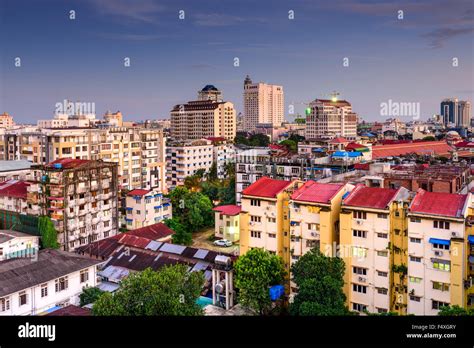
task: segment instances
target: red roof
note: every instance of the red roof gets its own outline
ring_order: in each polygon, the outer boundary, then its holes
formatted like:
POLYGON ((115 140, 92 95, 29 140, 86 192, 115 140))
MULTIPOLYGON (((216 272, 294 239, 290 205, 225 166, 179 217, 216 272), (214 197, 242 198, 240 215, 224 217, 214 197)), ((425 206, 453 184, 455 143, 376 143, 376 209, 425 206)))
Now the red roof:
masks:
POLYGON ((143 196, 152 191, 148 190, 138 189, 131 190, 133 191, 128 192, 127 196, 143 196))
POLYGON ((91 315, 91 311, 89 309, 83 308, 73 305, 68 305, 68 306, 61 308, 50 313, 46 314, 46 316, 89 316, 91 315))
POLYGON ((291 199, 298 201, 312 202, 319 203, 330 203, 330 201, 344 186, 344 184, 318 183, 314 181, 308 181, 302 186, 292 194, 291 199))
POLYGON ((369 170, 370 168, 370 164, 368 163, 358 163, 354 164, 354 169, 357 170, 369 170))
POLYGON ((119 237, 118 243, 143 249, 152 241, 151 239, 133 235, 134 234, 125 233, 121 233, 123 234, 119 234, 120 238, 119 237))
POLYGON ((221 213, 224 215, 230 216, 234 216, 240 214, 241 211, 241 207, 236 205, 222 205, 224 206, 219 206, 214 208, 213 210, 221 213))
POLYGON ((385 209, 389 204, 395 197, 399 190, 385 188, 373 187, 368 187, 364 185, 358 184, 353 190, 344 200, 343 203, 346 206, 363 207, 367 208, 380 209, 385 209))
POLYGON ((147 238, 151 240, 159 240, 170 236, 174 234, 174 231, 162 223, 157 223, 152 225, 147 226, 126 232, 128 234, 133 235, 139 237, 147 238))
POLYGON ((462 141, 457 143, 456 142, 455 147, 460 148, 473 148, 474 146, 474 142, 466 141, 462 141))
POLYGON ((338 137, 333 139, 329 142, 332 144, 336 144, 349 143, 349 140, 345 139, 347 138, 342 137, 338 137))
POLYGON ((410 212, 451 217, 462 217, 463 210, 467 197, 465 194, 457 194, 434 192, 429 192, 419 188, 410 206, 410 212))
POLYGON ((345 146, 345 150, 347 151, 351 150, 366 149, 367 147, 363 145, 353 142, 345 146))
POLYGON ((27 195, 27 189, 30 185, 30 183, 22 181, 12 180, 11 180, 4 182, 0 183, 0 196, 5 196, 17 198, 26 199, 27 195))
POLYGON ((417 142, 396 144, 386 145, 377 145, 372 147, 372 158, 375 159, 380 158, 401 156, 406 154, 415 153, 419 155, 427 154, 431 154, 433 152, 437 155, 442 155, 447 156, 451 154, 449 152, 453 149, 444 141, 425 141, 423 142, 417 142))
POLYGON ((291 184, 291 181, 279 180, 272 179, 268 177, 262 177, 254 183, 242 191, 243 195, 272 198, 276 198, 277 194, 282 191, 291 184))
POLYGON ((77 167, 89 162, 89 160, 78 159, 66 158, 60 158, 56 160, 47 164, 46 166, 49 167, 54 167, 55 164, 61 164, 62 168, 67 169, 69 169, 77 167))

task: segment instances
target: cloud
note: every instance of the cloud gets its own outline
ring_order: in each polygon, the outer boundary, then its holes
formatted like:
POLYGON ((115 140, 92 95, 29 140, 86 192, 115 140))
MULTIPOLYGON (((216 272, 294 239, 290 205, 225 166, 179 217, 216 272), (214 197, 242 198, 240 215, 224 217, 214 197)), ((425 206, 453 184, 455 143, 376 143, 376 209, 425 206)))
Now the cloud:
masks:
POLYGON ((90 3, 100 15, 107 16, 117 19, 141 23, 151 23, 156 22, 156 15, 164 10, 164 7, 153 0, 99 0, 101 1, 93 0, 89 0, 90 3))
POLYGON ((246 22, 261 23, 266 23, 268 19, 255 17, 256 18, 235 16, 216 13, 198 13, 193 16, 195 24, 201 26, 214 27, 218 27, 238 25, 246 22))
POLYGON ((439 48, 443 47, 447 40, 463 35, 467 34, 474 33, 474 28, 469 28, 439 28, 427 33, 422 35, 424 37, 430 39, 430 46, 433 48, 439 48))

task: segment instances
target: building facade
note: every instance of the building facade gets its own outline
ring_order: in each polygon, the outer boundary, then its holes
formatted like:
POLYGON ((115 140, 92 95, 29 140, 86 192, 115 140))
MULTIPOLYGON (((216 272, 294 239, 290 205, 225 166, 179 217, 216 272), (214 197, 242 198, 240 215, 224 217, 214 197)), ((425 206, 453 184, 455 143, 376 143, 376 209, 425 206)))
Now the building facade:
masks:
POLYGON ((155 224, 164 220, 172 218, 172 209, 170 201, 168 198, 164 198, 161 192, 157 190, 150 190, 136 189, 128 192, 126 199, 126 213, 125 220, 127 229, 131 230, 155 224))

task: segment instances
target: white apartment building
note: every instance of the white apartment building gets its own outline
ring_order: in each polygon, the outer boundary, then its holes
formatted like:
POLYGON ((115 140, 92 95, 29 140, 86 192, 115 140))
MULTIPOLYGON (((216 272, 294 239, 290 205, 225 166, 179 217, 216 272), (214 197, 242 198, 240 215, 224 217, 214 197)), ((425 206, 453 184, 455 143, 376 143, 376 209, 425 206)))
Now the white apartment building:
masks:
POLYGON ((311 111, 306 120, 306 139, 332 138, 337 137, 344 137, 350 140, 355 140, 357 136, 357 124, 358 118, 357 114, 352 111, 352 107, 350 103, 344 100, 335 101, 323 99, 317 99, 310 103, 309 107, 311 111))
POLYGON ((27 202, 27 191, 30 183, 24 181, 12 180, 8 180, 10 181, 0 182, 0 210, 4 210, 16 212, 22 214, 27 214, 28 203, 27 202))
POLYGON ((235 146, 231 143, 227 143, 222 141, 220 142, 215 142, 213 149, 213 160, 216 164, 217 168, 217 175, 219 179, 223 179, 226 177, 226 173, 225 168, 226 168, 226 164, 235 163, 235 159, 236 153, 235 146))
POLYGON ((12 180, 34 180, 34 171, 31 169, 32 163, 28 161, 24 160, 0 160, 0 182, 12 180))
POLYGON ((191 140, 212 137, 222 137, 228 140, 234 140, 236 133, 236 113, 233 103, 229 102, 218 102, 212 100, 207 100, 189 101, 188 103, 175 105, 171 112, 171 136, 176 139, 183 140, 191 140))
POLYGON ((132 230, 162 222, 163 220, 172 218, 172 208, 170 200, 168 198, 164 198, 161 192, 157 190, 148 190, 136 189, 128 192, 126 199, 126 215, 125 219, 126 223, 126 227, 128 230, 132 230))
POLYGON ((15 125, 15 123, 12 116, 5 112, 2 114, 0 114, 0 128, 9 128, 15 125))
POLYGON ((38 315, 45 314, 52 310, 70 305, 79 305, 79 296, 85 287, 93 287, 98 284, 97 267, 103 261, 87 257, 51 249, 43 249, 36 255, 37 259, 33 263, 30 258, 17 258, 6 260, 0 262, 0 315, 38 315), (18 275, 18 269, 22 269, 22 275, 18 275))
POLYGON ((166 150, 167 154, 166 161, 167 187, 171 189, 177 186, 183 185, 185 178, 194 174, 200 169, 202 169, 206 172, 208 172, 212 166, 213 161, 214 149, 211 141, 203 139, 184 143, 170 144, 166 150))
POLYGON ((260 82, 258 83, 253 83, 248 74, 244 82, 244 130, 249 131, 255 131, 258 124, 270 124, 273 126, 280 126, 284 120, 284 96, 283 87, 278 85, 273 85, 260 82))
POLYGON ((0 261, 13 258, 22 257, 26 257, 33 256, 38 253, 39 245, 39 237, 12 230, 0 230, 0 261))
POLYGON ((408 232, 409 239, 408 248, 408 313, 418 315, 436 315, 441 307, 445 305, 455 305, 464 306, 464 300, 466 296, 466 290, 464 283, 469 266, 466 255, 469 255, 465 219, 468 213, 468 208, 471 200, 470 195, 428 192, 420 189, 410 205, 409 211, 408 232))

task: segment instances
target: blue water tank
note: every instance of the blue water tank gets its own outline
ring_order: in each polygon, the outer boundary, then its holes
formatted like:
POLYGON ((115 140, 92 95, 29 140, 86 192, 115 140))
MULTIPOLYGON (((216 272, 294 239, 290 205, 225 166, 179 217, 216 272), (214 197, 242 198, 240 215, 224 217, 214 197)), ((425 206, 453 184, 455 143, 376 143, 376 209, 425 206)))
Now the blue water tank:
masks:
POLYGON ((55 169, 61 169, 62 168, 62 164, 60 163, 55 163, 54 166, 55 169))
POLYGON ((285 291, 284 286, 282 285, 275 285, 271 287, 270 286, 269 291, 271 301, 275 301, 277 300, 284 295, 285 291))

